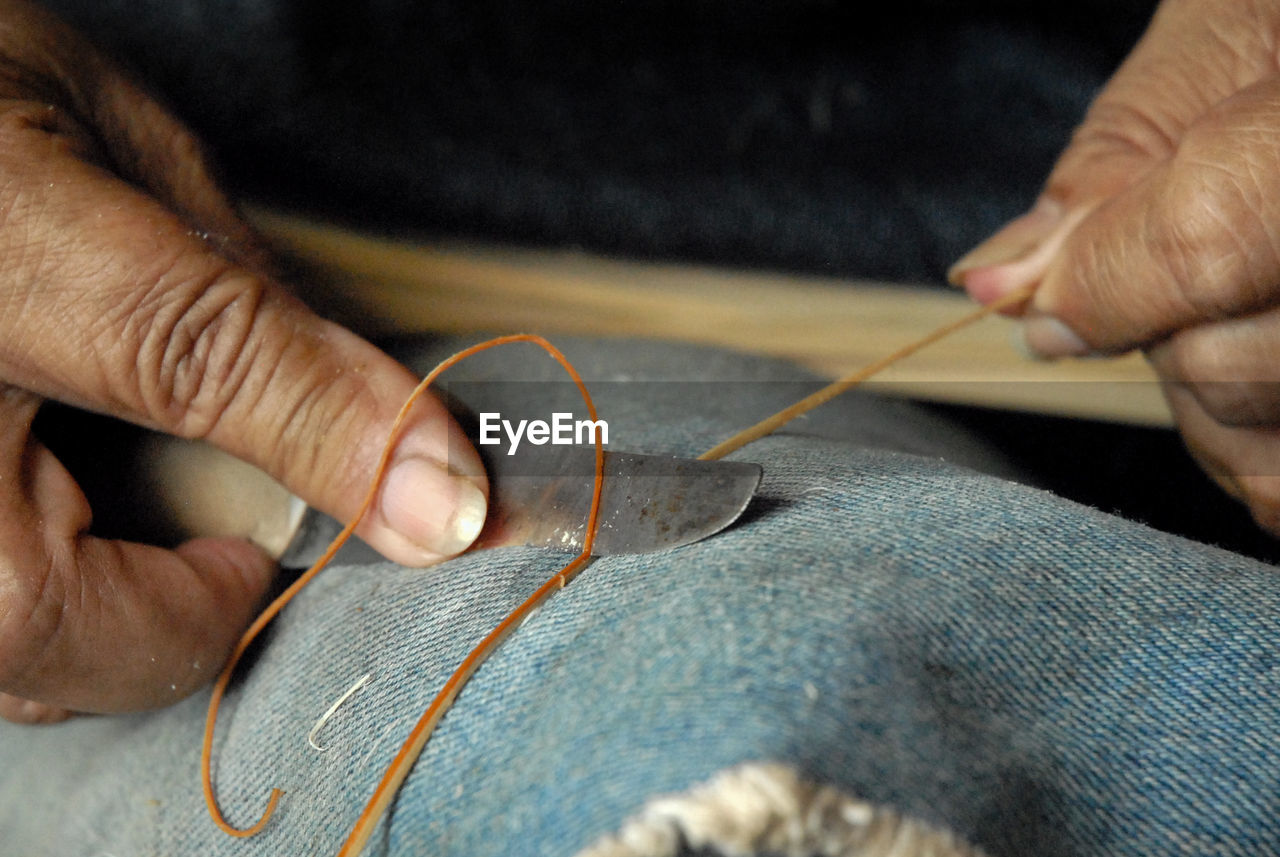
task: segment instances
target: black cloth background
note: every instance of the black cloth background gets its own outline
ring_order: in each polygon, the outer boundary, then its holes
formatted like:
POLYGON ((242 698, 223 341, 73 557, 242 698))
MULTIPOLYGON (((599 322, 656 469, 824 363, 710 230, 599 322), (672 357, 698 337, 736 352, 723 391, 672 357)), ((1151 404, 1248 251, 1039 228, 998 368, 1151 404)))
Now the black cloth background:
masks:
POLYGON ((136 70, 210 142, 234 184, 247 192, 299 205, 319 205, 352 224, 535 245, 574 246, 612 254, 933 282, 959 254, 1028 204, 1088 102, 1140 33, 1150 13, 1150 0, 819 2, 812 0, 635 0, 625 3, 572 0, 371 0, 47 0, 52 7, 136 70))

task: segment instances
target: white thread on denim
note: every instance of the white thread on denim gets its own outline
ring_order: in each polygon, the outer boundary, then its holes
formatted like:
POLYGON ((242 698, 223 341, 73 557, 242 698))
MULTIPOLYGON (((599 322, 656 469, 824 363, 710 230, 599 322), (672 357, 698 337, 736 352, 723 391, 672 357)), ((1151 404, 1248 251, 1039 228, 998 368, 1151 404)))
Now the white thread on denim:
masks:
POLYGON ((716 777, 683 793, 653 798, 615 834, 602 837, 576 857, 675 857, 685 844, 695 849, 710 849, 727 857, 755 857, 762 854, 798 857, 981 857, 983 852, 961 841, 951 833, 902 816, 889 809, 852 798, 836 788, 804 781, 793 768, 777 763, 748 763, 720 772, 716 777))
POLYGON ((320 717, 308 733, 307 740, 312 748, 320 752, 325 752, 330 748, 320 746, 315 739, 320 730, 335 713, 342 704, 369 682, 372 674, 368 672, 338 698, 320 717))

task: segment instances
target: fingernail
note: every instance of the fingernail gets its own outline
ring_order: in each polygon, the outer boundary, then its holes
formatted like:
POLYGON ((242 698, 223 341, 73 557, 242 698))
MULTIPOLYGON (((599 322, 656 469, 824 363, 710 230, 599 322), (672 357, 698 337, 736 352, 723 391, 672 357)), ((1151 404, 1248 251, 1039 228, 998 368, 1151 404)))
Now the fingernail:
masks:
POLYGON ((1025 255, 1035 248, 1061 221, 1063 213, 1062 206, 1050 200, 1041 199, 1031 210, 1009 222, 990 237, 955 262, 947 272, 948 280, 955 285, 962 285, 964 275, 973 269, 1006 264, 1025 255))
POLYGON ((946 277, 953 285, 966 287, 978 300, 986 302, 1023 285, 1032 275, 1038 275, 1040 265, 1008 267, 1013 263, 1040 257, 1036 252, 1063 222, 1064 209, 1058 204, 1048 200, 1041 200, 1027 213, 1011 221, 952 265, 946 277), (977 281, 972 281, 971 274, 981 275, 977 281))
POLYGON ((426 459, 411 457, 400 461, 388 475, 381 496, 380 508, 385 523, 400 536, 430 554, 441 556, 453 556, 468 547, 480 533, 486 518, 487 502, 483 493, 469 479, 448 473, 444 467, 426 459))
POLYGON ((1092 349, 1084 340, 1062 321, 1046 314, 1029 317, 1022 325, 1022 338, 1027 350, 1033 355, 1045 359, 1063 357, 1081 357, 1091 355, 1092 349))

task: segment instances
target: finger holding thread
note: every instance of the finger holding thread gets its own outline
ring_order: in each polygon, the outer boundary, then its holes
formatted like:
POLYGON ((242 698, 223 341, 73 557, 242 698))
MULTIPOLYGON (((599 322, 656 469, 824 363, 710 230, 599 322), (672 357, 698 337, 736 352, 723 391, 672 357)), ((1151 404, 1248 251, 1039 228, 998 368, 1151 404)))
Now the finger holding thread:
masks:
MULTIPOLYGON (((463 660, 431 702, 411 731, 387 769, 338 853, 338 857, 355 857, 359 855, 412 769, 438 724, 452 706, 457 696, 475 672, 530 615, 555 593, 561 590, 590 563, 599 517, 604 478, 604 452, 602 439, 597 435, 595 439, 593 486, 582 549, 576 556, 503 619, 463 660)), ((484 342, 456 354, 442 363, 425 378, 419 389, 425 389, 439 373, 474 353, 498 346, 518 342, 528 342, 538 345, 556 360, 574 381, 592 420, 598 419, 596 408, 583 379, 564 355, 546 340, 536 335, 516 334, 484 342)))
MULTIPOLYGON (((213 779, 213 749, 218 715, 224 695, 241 657, 258 635, 293 598, 320 573, 375 506, 404 430, 411 422, 414 409, 440 374, 473 354, 501 345, 527 341, 541 346, 567 370, 583 397, 590 417, 597 420, 597 413, 584 382, 565 356, 539 335, 516 334, 490 340, 460 351, 440 363, 412 389, 392 421, 370 479, 353 516, 316 562, 259 614, 238 641, 214 683, 207 710, 200 764, 203 796, 211 818, 222 831, 236 838, 252 837, 267 827, 284 792, 273 786, 261 815, 251 826, 240 828, 226 819, 217 800, 213 779)), ((562 588, 569 576, 590 562, 603 483, 604 452, 601 438, 597 437, 595 447, 595 477, 583 551, 492 632, 457 670, 413 732, 378 789, 342 852, 358 849, 396 790, 440 717, 469 676, 510 631, 554 589, 562 588)))
POLYGON ((1263 4, 1174 2, 1160 4, 1146 33, 1094 101, 1054 167, 1036 204, 960 259, 948 270, 948 280, 964 287, 983 304, 1008 291, 1040 280, 1072 231, 1091 210, 1126 193, 1176 153, 1185 134, 1218 103, 1274 74, 1274 48, 1268 35, 1274 30, 1274 13, 1263 4))

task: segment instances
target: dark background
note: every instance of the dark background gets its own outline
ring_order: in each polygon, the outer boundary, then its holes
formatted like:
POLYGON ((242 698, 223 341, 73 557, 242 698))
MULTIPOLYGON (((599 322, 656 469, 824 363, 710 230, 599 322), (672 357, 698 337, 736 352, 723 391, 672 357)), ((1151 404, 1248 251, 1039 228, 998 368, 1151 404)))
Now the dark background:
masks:
POLYGON ((1139 35, 1153 7, 1149 0, 816 2, 812 0, 427 0, 310 0, 47 0, 146 78, 215 148, 235 185, 255 195, 326 207, 349 222, 538 245, 572 245, 607 253, 939 283, 948 263, 1029 203, 1087 103, 1139 35))

